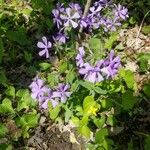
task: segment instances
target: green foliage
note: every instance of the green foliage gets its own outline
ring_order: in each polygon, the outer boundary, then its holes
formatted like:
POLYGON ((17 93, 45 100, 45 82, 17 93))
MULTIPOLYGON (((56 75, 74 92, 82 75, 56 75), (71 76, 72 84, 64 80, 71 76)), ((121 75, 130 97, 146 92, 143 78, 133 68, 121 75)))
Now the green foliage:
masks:
POLYGON ((146 72, 150 67, 149 63, 148 63, 150 59, 150 53, 140 53, 138 56, 138 60, 141 73, 142 72, 146 72))
POLYGON ((128 70, 126 70, 122 69, 120 72, 120 77, 122 77, 126 84, 129 89, 135 89, 136 87, 136 83, 134 77, 134 73, 132 71, 128 70))
POLYGON ((131 91, 126 91, 122 96, 122 102, 123 108, 126 112, 127 111, 133 108, 135 103, 137 102, 137 100, 135 96, 132 94, 135 94, 131 91))
POLYGON ((0 113, 4 113, 3 114, 7 113, 14 114, 15 112, 12 106, 12 103, 10 99, 6 98, 2 101, 2 104, 0 104, 0 113))
POLYGON ((113 32, 108 39, 105 40, 104 48, 109 49, 107 50, 111 50, 115 41, 116 41, 118 37, 118 33, 117 32, 113 32))
POLYGON ((145 141, 144 150, 149 150, 150 148, 150 135, 146 137, 145 141))
POLYGON ((145 84, 147 85, 144 85, 143 91, 149 99, 150 97, 150 84, 145 84))
POLYGON ((2 124, 0 124, 0 137, 3 137, 8 133, 8 129, 2 124))

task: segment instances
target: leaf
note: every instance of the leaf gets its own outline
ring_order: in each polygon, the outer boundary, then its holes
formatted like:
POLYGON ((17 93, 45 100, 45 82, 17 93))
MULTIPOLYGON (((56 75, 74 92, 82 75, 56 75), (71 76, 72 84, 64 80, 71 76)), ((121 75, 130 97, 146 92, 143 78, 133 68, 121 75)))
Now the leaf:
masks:
POLYGON ((8 130, 1 122, 0 124, 0 137, 4 137, 8 132, 8 130))
POLYGON ((106 94, 107 92, 107 91, 102 89, 99 87, 94 87, 95 92, 97 92, 99 94, 106 94))
POLYGON ((9 96, 13 96, 11 97, 15 98, 15 88, 12 86, 8 86, 6 92, 5 93, 9 96))
POLYGON ((15 112, 12 106, 12 102, 7 98, 5 98, 2 102, 2 104, 0 104, 0 113, 15 113, 15 112))
POLYGON ((94 85, 92 83, 84 81, 80 81, 79 84, 90 91, 92 94, 93 90, 94 85))
POLYGON ((60 73, 64 73, 68 68, 68 63, 65 61, 60 61, 59 71, 60 73))
POLYGON ((43 71, 44 71, 50 68, 51 66, 51 64, 49 63, 40 63, 39 65, 43 71))
POLYGON ((7 79, 4 71, 0 71, 0 84, 1 84, 5 85, 7 81, 7 79))
POLYGON ((49 110, 50 116, 51 119, 54 120, 56 119, 61 109, 60 110, 60 105, 58 105, 54 108, 49 110))
POLYGON ((26 51, 24 51, 24 57, 27 62, 30 63, 32 59, 32 54, 26 51))
POLYGON ((89 41, 89 45, 91 49, 95 50, 99 50, 99 52, 101 47, 101 43, 100 39, 96 38, 91 38, 89 41))
POLYGON ((147 137, 146 137, 145 141, 144 150, 150 150, 150 135, 147 137))
POLYGON ((137 101, 136 97, 133 96, 133 92, 131 91, 126 91, 122 96, 122 101, 123 109, 127 111, 133 108, 135 103, 137 102, 137 101))
POLYGON ((106 124, 112 126, 114 126, 116 121, 115 117, 113 115, 109 115, 108 117, 107 115, 107 119, 106 124))
POLYGON ((23 115, 23 117, 26 122, 28 127, 31 128, 32 128, 38 125, 38 120, 40 115, 36 113, 33 112, 28 114, 23 115))
POLYGON ((141 72, 144 72, 148 70, 149 68, 149 64, 148 63, 150 59, 150 53, 140 53, 138 56, 139 67, 141 72))
POLYGON ((101 144, 104 140, 105 138, 108 134, 108 130, 105 128, 102 129, 96 132, 95 137, 95 142, 101 144))
POLYGON ((150 25, 146 25, 148 26, 144 26, 142 29, 142 32, 145 34, 149 34, 150 32, 150 25))
POLYGON ((0 37, 0 65, 2 62, 2 60, 4 52, 4 48, 2 39, 0 37))
POLYGON ((146 96, 150 98, 150 84, 146 84, 146 86, 145 84, 143 90, 146 95, 146 96))
POLYGON ((109 49, 107 50, 111 50, 115 41, 116 41, 118 37, 118 33, 117 32, 113 32, 108 39, 105 40, 104 48, 109 49))
POLYGON ((112 105, 111 101, 108 99, 103 99, 100 101, 101 103, 102 108, 107 109, 111 107, 112 105))
POLYGON ((68 122, 72 115, 73 115, 72 111, 68 108, 65 108, 66 112, 65 113, 65 122, 68 122))
POLYGON ((85 125, 80 127, 79 128, 79 132, 84 136, 87 138, 90 138, 90 129, 85 125))
POLYGON ((130 89, 134 89, 134 88, 136 84, 136 82, 134 78, 134 74, 131 70, 127 70, 121 69, 120 71, 120 75, 124 80, 126 83, 128 88, 130 89))
POLYGON ((66 82, 72 84, 76 76, 75 72, 72 70, 70 70, 67 74, 66 78, 66 82))
POLYGON ((83 107, 84 113, 87 113, 87 115, 91 107, 95 106, 96 103, 95 102, 93 97, 92 96, 88 96, 84 99, 83 103, 83 107))
POLYGON ((59 74, 54 72, 48 74, 48 79, 47 77, 49 85, 51 85, 51 87, 53 87, 59 83, 59 74))
POLYGON ((97 60, 101 59, 102 57, 103 52, 102 54, 103 46, 103 45, 100 39, 96 38, 92 38, 87 42, 89 42, 89 46, 91 50, 92 50, 94 54, 94 58, 97 60))
POLYGON ((100 118, 95 118, 93 121, 94 123, 98 128, 102 128, 104 124, 106 119, 105 115, 102 114, 100 118))
POLYGON ((21 45, 26 46, 24 45, 29 45, 30 41, 29 41, 24 28, 20 28, 16 31, 7 31, 6 35, 10 41, 14 41, 21 45))

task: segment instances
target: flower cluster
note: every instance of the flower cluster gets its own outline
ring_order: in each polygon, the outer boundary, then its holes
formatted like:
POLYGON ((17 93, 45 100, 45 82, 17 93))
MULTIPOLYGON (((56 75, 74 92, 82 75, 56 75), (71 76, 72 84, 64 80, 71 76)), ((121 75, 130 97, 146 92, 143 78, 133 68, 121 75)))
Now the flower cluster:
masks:
POLYGON ((94 66, 86 62, 85 64, 83 58, 83 57, 85 54, 84 48, 82 47, 80 47, 79 50, 79 52, 76 57, 76 65, 78 66, 79 72, 83 77, 84 75, 84 79, 93 83, 100 82, 104 80, 105 79, 113 78, 116 75, 121 64, 120 63, 120 58, 119 56, 115 57, 114 52, 112 49, 107 59, 103 60, 98 60, 94 66))
MULTIPOLYGON (((53 20, 53 21, 56 26, 59 32, 55 34, 57 35, 53 35, 52 38, 54 43, 53 45, 61 44, 65 44, 67 39, 69 38, 67 34, 68 31, 73 28, 74 29, 82 27, 89 30, 90 31, 101 28, 106 32, 111 31, 115 31, 117 26, 121 26, 121 21, 125 21, 128 16, 128 9, 123 6, 112 3, 111 0, 99 0, 95 2, 94 2, 93 6, 90 7, 87 17, 83 17, 83 10, 81 6, 77 3, 69 3, 67 7, 64 7, 64 4, 62 4, 58 3, 55 9, 52 10, 53 20)), ((46 56, 46 58, 49 58, 49 51, 48 49, 52 47, 52 43, 49 41, 47 41, 46 37, 42 37, 42 42, 38 42, 37 47, 38 45, 38 48, 42 49, 39 53, 40 56, 46 56)))
POLYGON ((43 80, 38 78, 38 77, 39 76, 35 77, 33 81, 29 87, 30 87, 32 94, 31 92, 31 97, 34 99, 38 100, 40 108, 46 109, 48 106, 48 102, 51 102, 52 106, 55 107, 60 103, 58 102, 64 103, 66 102, 68 97, 70 97, 71 93, 71 92, 68 91, 70 87, 69 84, 60 83, 56 89, 54 90, 53 90, 46 86, 43 80))

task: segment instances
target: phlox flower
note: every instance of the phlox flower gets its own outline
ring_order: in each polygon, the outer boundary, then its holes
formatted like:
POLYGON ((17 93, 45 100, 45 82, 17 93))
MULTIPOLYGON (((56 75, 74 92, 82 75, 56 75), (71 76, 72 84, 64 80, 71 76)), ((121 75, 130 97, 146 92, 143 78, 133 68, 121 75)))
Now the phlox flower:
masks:
POLYGON ((54 91, 53 94, 52 98, 59 98, 62 103, 65 103, 68 97, 70 97, 71 93, 72 92, 68 92, 69 88, 70 88, 69 84, 65 84, 61 83, 58 85, 57 91, 54 91))
POLYGON ((66 27, 70 27, 70 26, 74 28, 77 28, 78 25, 77 20, 78 18, 79 20, 80 16, 78 12, 71 11, 73 10, 70 8, 66 8, 65 14, 61 15, 61 19, 64 20, 64 26, 66 27))
POLYGON ((48 49, 52 47, 52 45, 50 41, 48 41, 46 37, 42 37, 42 41, 38 42, 37 45, 38 48, 42 49, 39 53, 40 57, 41 56, 45 55, 47 59, 48 57, 49 59, 49 50, 48 49))
POLYGON ((79 52, 76 57, 76 65, 80 67, 82 67, 84 63, 83 58, 85 54, 84 48, 83 47, 79 47, 79 52))
POLYGON ((123 6, 122 7, 119 3, 117 7, 117 5, 115 5, 115 9, 114 10, 115 16, 116 18, 120 18, 124 20, 127 20, 125 19, 129 17, 128 14, 128 9, 123 6))
POLYGON ((38 77, 39 76, 35 77, 33 81, 30 85, 29 87, 30 87, 32 94, 31 92, 31 96, 34 100, 35 99, 42 101, 45 93, 49 90, 48 89, 44 84, 44 81, 38 78, 38 77))

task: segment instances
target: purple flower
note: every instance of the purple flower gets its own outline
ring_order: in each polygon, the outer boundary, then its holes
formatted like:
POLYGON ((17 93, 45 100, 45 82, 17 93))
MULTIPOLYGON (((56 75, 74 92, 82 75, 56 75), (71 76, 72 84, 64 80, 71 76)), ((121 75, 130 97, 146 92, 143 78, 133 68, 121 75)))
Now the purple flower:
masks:
POLYGON ((54 17, 53 19, 54 23, 56 23, 58 30, 62 24, 62 22, 60 18, 60 14, 59 10, 55 9, 54 10, 53 8, 52 13, 54 17))
POLYGON ((96 65, 95 67, 91 66, 89 63, 85 63, 82 67, 82 68, 79 69, 79 73, 82 75, 84 75, 84 79, 93 83, 100 82, 104 80, 103 75, 102 77, 100 70, 101 72, 100 68, 103 62, 104 61, 99 61, 96 65))
POLYGON ((117 5, 119 6, 115 5, 115 11, 114 9, 115 16, 116 18, 120 18, 124 20, 126 20, 127 17, 129 17, 128 14, 128 9, 124 7, 119 4, 117 5))
POLYGON ((81 9, 80 5, 77 3, 70 2, 72 3, 69 4, 70 8, 71 8, 77 11, 80 11, 81 9))
POLYGON ((102 17, 101 24, 105 26, 104 27, 105 32, 108 32, 108 30, 112 31, 116 31, 116 26, 120 26, 122 24, 120 22, 116 22, 119 20, 115 19, 112 19, 114 20, 107 18, 103 18, 102 17))
POLYGON ((93 6, 94 7, 90 7, 90 12, 88 16, 90 17, 94 17, 96 15, 97 16, 101 10, 102 8, 103 7, 99 7, 97 8, 93 6))
POLYGON ((43 97, 43 102, 42 100, 39 104, 41 108, 46 109, 48 108, 48 102, 51 102, 52 106, 55 107, 60 103, 56 100, 52 99, 53 93, 54 92, 50 89, 48 89, 47 94, 47 95, 43 97))
POLYGON ((84 48, 83 47, 79 47, 79 52, 76 57, 76 62, 77 66, 82 67, 84 63, 83 58, 83 57, 85 54, 84 48))
POLYGON ((59 12, 63 13, 61 12, 64 12, 65 8, 64 9, 64 5, 65 4, 61 3, 58 2, 56 6, 56 8, 59 12))
POLYGON ((106 7, 112 3, 111 0, 100 0, 96 2, 95 1, 94 6, 96 6, 99 7, 97 6, 106 7))
POLYGON ((64 44, 66 43, 66 39, 70 38, 68 37, 63 33, 59 33, 61 32, 57 33, 57 35, 55 36, 53 36, 53 40, 57 43, 64 44))
POLYGON ((88 18, 86 16, 85 18, 81 18, 80 21, 80 23, 79 23, 81 27, 82 27, 86 28, 88 25, 88 18))
POLYGON ((45 93, 47 93, 48 89, 44 84, 44 83, 45 82, 37 77, 39 76, 35 77, 33 81, 29 87, 30 87, 32 94, 31 92, 31 97, 34 99, 36 99, 40 101, 42 101, 44 97, 45 93))
POLYGON ((52 46, 51 42, 46 40, 48 39, 46 37, 42 37, 42 42, 38 42, 37 45, 37 47, 42 49, 39 53, 40 56, 46 55, 46 58, 49 58, 49 53, 48 48, 51 48, 52 46))
POLYGON ((115 57, 114 55, 114 51, 112 49, 109 55, 108 60, 107 58, 104 62, 104 66, 101 70, 101 72, 105 75, 106 75, 107 80, 109 77, 113 78, 117 73, 119 68, 121 65, 120 61, 120 57, 119 56, 115 57))
POLYGON ((61 14, 61 19, 65 20, 64 21, 64 26, 67 27, 72 26, 73 28, 77 28, 78 25, 77 20, 78 18, 79 20, 80 16, 78 12, 74 12, 71 8, 66 8, 66 14, 62 15, 61 14))
POLYGON ((70 88, 69 84, 65 84, 61 83, 58 85, 57 91, 55 91, 53 92, 53 96, 51 97, 56 98, 60 98, 60 101, 63 103, 65 103, 68 97, 70 97, 71 93, 72 92, 68 92, 69 87, 70 88))

